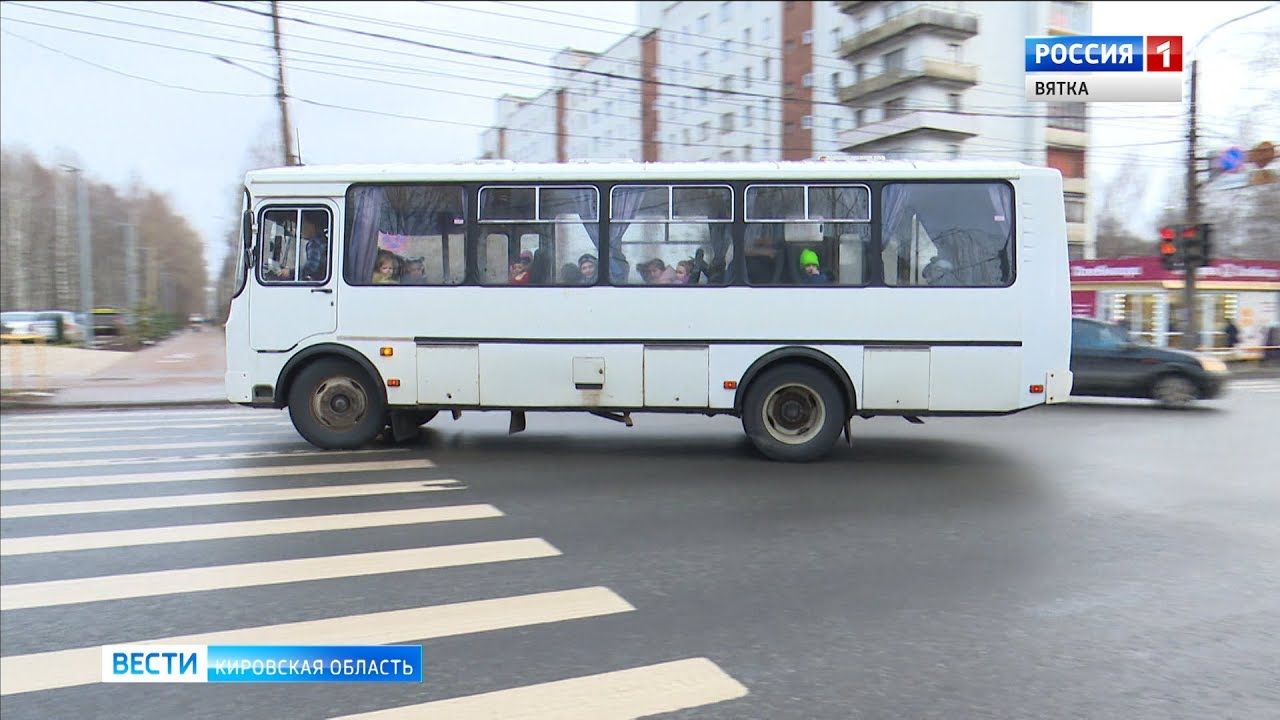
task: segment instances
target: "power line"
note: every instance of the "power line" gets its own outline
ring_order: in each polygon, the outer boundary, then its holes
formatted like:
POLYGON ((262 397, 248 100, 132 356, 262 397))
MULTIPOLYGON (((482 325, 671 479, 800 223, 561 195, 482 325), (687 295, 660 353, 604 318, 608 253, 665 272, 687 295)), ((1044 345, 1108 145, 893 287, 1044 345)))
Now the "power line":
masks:
MULTIPOLYGON (((603 71, 568 67, 547 63, 452 47, 352 28, 335 26, 290 16, 288 21, 329 30, 431 49, 477 57, 495 61, 541 67, 567 72, 571 72, 642 84, 698 90, 703 88, 668 81, 650 80, 603 71)), ((789 102, 850 108, 878 106, 862 106, 829 101, 807 100, 755 93, 720 89, 712 89, 716 94, 775 100, 785 103, 789 102)), ((1043 118, 1047 115, 1020 113, 989 113, 958 110, 937 110, 952 114, 961 115, 1018 118, 1043 118)), ((227 4, 218 0, 209 0, 211 4, 261 16, 264 12, 227 4)))
MULTIPOLYGON (((12 18, 4 18, 17 22, 120 41, 164 48, 184 52, 197 54, 223 61, 223 57, 206 52, 113 36, 12 18)), ((359 78, 303 68, 305 71, 368 82, 401 86, 426 91, 451 94, 472 95, 467 93, 429 88, 368 78, 359 78)), ((436 118, 426 118, 419 116, 373 112, 371 114, 404 119, 411 119, 467 127, 474 127, 493 130, 492 126, 456 121, 447 121, 436 118)), ((1026 152, 1040 150, 1039 146, 1031 146, 1009 145, 1000 141, 987 141, 997 143, 997 147, 982 149, 987 153, 1009 153, 1022 154, 1026 152)), ((742 145, 708 144, 703 140, 695 140, 685 144, 718 149, 740 149, 742 145)), ((363 109, 309 100, 305 100, 311 105, 370 113, 363 109)), ((610 142, 613 138, 589 135, 576 135, 580 139, 610 142)), ((537 135, 558 135, 553 131, 523 130, 514 130, 510 132, 521 132, 537 135)), ((741 130, 740 133, 765 136, 770 138, 774 137, 773 133, 741 130)), ((792 150, 811 152, 810 147, 796 148, 785 146, 779 146, 779 151, 792 150)), ((247 58, 236 58, 245 62, 256 64, 270 64, 264 61, 247 58)), ((702 125, 691 125, 669 121, 669 124, 686 126, 702 130, 702 125)), ((832 141, 832 150, 840 150, 839 141, 832 141)), ((632 121, 636 118, 629 116, 619 116, 632 121)), ((658 145, 670 145, 673 143, 663 143, 659 138, 658 145)), ((175 86, 176 89, 189 89, 181 86, 175 86)), ((766 149, 772 144, 766 143, 766 149)), ((1095 154, 1095 160, 1101 155, 1095 154)), ((707 131, 711 129, 708 122, 707 131)), ((1115 147, 1132 147, 1128 145, 1115 147)), ((151 81, 146 78, 138 78, 145 80, 151 81)))
MULTIPOLYGON (((15 3, 10 4, 30 9, 41 10, 67 15, 122 24, 130 26, 176 33, 183 35, 223 41, 260 47, 270 47, 251 42, 213 36, 165 27, 160 27, 93 15, 85 15, 78 13, 15 3)), ((741 95, 768 100, 778 100, 782 103, 799 100, 787 98, 780 98, 775 95, 769 95, 758 93, 745 93, 705 87, 697 87, 672 83, 663 83, 676 87, 681 87, 708 93, 714 93, 722 98, 725 94, 741 95)), ((1051 116, 1036 114, 1032 115, 1001 113, 991 113, 968 111, 952 110, 940 107, 921 106, 917 107, 903 108, 907 110, 926 110, 961 115, 993 116, 998 117, 1019 117, 1038 118, 1051 116)), ((318 42, 341 45, 382 52, 393 52, 362 45, 322 39, 297 34, 297 38, 318 42)), ((858 105, 820 101, 812 101, 812 104, 823 106, 833 106, 846 111, 855 108, 869 109, 879 107, 872 105, 858 105)), ((213 3, 225 8, 244 11, 263 16, 269 18, 269 14, 240 7, 217 2, 213 3)), ((704 110, 687 108, 684 111, 704 113, 711 115, 711 120, 715 120, 717 115, 721 114, 719 110, 713 108, 704 110)), ((295 19, 298 22, 348 32, 361 32, 345 28, 336 28, 330 26, 299 19, 295 19)), ((254 29, 232 24, 203 19, 197 21, 241 29, 255 30, 254 29)), ((627 103, 641 104, 638 100, 626 97, 617 97, 605 96, 605 97, 627 103)), ((157 11, 134 8, 123 8, 173 17, 180 17, 157 11)), ((312 55, 331 58, 338 57, 336 56, 308 51, 295 51, 312 55)), ((542 67, 548 67, 547 65, 533 61, 520 61, 525 63, 542 67)), ((781 122, 764 117, 763 122, 772 123, 781 122)), ((455 49, 448 50, 469 53, 471 51, 463 51, 455 49)), ((449 62, 464 64, 459 61, 447 60, 449 62)), ((455 76, 463 78, 477 80, 466 76, 455 76)), ((119 7, 106 3, 100 3, 112 7, 119 7)), ((688 96, 682 96, 686 99, 693 99, 688 96)), ((414 41, 405 41, 420 45, 414 41)), ((479 66, 485 69, 490 69, 486 66, 479 66)), ((425 57, 420 55, 414 55, 414 57, 425 57)), ((633 77, 629 80, 639 81, 633 77)), ((620 89, 619 92, 625 92, 625 89, 620 89)), ((404 40, 397 38, 391 38, 398 40, 404 40)), ((387 37, 376 34, 380 37, 387 37)), ((430 58, 435 62, 435 58, 430 58)), ((1107 118, 1097 118, 1101 120, 1107 118)))
POLYGON ((103 65, 58 49, 50 47, 32 39, 6 29, 0 29, 5 34, 19 39, 48 51, 92 66, 108 72, 157 85, 172 89, 176 89, 206 94, 257 98, 274 97, 272 93, 248 93, 229 91, 210 90, 168 83, 152 78, 137 75, 103 65))

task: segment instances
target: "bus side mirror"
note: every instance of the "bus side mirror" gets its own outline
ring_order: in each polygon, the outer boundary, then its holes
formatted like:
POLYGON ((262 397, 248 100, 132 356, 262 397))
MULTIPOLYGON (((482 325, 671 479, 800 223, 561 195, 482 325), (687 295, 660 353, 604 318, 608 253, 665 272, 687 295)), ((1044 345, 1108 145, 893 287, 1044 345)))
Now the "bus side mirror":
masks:
POLYGON ((242 239, 243 249, 247 251, 251 248, 253 236, 253 212, 247 209, 243 214, 242 221, 242 239))

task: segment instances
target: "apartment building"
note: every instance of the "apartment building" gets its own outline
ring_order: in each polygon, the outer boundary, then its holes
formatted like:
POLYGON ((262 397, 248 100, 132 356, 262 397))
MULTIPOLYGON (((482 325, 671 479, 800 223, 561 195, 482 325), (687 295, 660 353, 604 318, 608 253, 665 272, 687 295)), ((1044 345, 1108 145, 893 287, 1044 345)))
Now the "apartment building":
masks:
POLYGON ((1005 158, 1059 169, 1063 174, 1070 257, 1076 259, 1094 256, 1086 168, 1088 137, 1085 103, 1029 103, 1024 100, 1023 38, 1038 35, 1088 34, 1091 27, 1089 4, 1081 2, 867 2, 840 0, 838 9, 852 20, 852 31, 842 41, 837 52, 853 69, 853 81, 839 89, 839 100, 853 112, 851 127, 839 134, 844 151, 900 157, 952 158, 971 157, 1005 158))
POLYGON ((1093 257, 1086 170, 1087 124, 1083 103, 1031 104, 1024 100, 1022 54, 1025 35, 1087 34, 1091 27, 1089 3, 1052 0, 1039 2, 791 1, 748 2, 638 2, 638 30, 601 53, 567 50, 555 55, 553 88, 535 98, 502 97, 498 102, 496 124, 483 135, 484 157, 563 162, 578 158, 631 159, 637 161, 792 160, 839 153, 928 158, 997 158, 1055 167, 1063 172, 1071 257, 1093 257))

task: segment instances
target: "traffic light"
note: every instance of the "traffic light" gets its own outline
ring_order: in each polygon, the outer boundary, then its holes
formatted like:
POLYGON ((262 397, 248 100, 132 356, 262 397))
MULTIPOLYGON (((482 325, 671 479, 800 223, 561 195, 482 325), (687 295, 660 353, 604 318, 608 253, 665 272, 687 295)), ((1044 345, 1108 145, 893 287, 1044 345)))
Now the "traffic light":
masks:
POLYGON ((1201 224, 1196 226, 1185 226, 1180 228, 1184 261, 1198 267, 1208 265, 1211 259, 1211 226, 1207 224, 1201 224))
POLYGON ((1160 238, 1159 251, 1163 267, 1168 270, 1183 270, 1184 262, 1179 235, 1179 229, 1172 227, 1162 227, 1160 231, 1160 238))
POLYGON ((1160 229, 1160 238, 1159 251, 1163 267, 1168 270, 1181 271, 1189 265, 1199 267, 1208 265, 1212 259, 1211 244, 1211 226, 1207 224, 1168 226, 1160 229))

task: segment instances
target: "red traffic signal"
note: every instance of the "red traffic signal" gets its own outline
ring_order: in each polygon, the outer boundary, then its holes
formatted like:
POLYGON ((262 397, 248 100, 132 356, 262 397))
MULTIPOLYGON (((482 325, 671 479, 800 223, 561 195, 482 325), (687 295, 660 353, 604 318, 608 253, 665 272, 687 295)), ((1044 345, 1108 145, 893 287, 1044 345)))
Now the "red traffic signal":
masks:
POLYGON ((1168 270, 1180 270, 1183 264, 1183 258, 1178 237, 1180 228, 1164 227, 1160 229, 1159 254, 1163 267, 1168 270))

